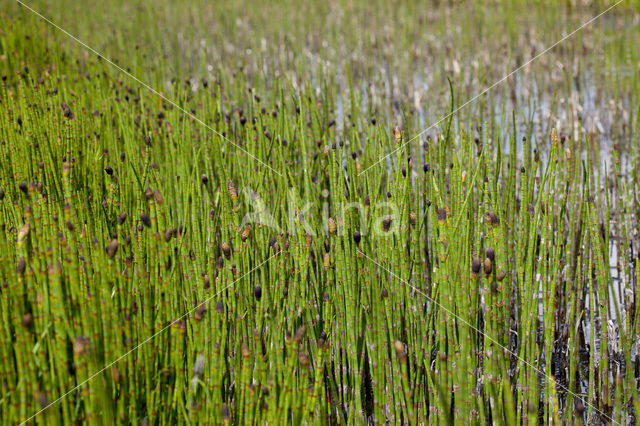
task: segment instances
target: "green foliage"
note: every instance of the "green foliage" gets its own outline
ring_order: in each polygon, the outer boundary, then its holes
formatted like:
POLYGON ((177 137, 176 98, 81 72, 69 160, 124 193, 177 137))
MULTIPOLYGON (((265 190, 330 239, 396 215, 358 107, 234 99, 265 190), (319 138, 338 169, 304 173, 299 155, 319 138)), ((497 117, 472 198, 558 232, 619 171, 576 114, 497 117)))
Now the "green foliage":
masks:
MULTIPOLYGON (((111 31, 95 32, 96 22, 83 21, 79 5, 56 9, 54 20, 164 95, 154 94, 100 58, 82 52, 73 42, 16 4, 0 13, 0 146, 0 409, 4 422, 160 424, 191 423, 514 423, 627 422, 638 412, 637 352, 638 214, 637 192, 638 54, 616 31, 637 40, 638 34, 610 23, 592 28, 522 72, 522 89, 508 83, 457 114, 457 107, 533 54, 521 25, 535 22, 546 46, 602 8, 605 1, 576 12, 570 2, 554 9, 543 2, 524 15, 509 1, 492 17, 497 3, 442 5, 427 11, 415 1, 403 5, 315 2, 303 13, 299 4, 188 4, 173 16, 171 4, 115 2, 96 3, 96 15, 106 15, 111 31), (433 42, 433 35, 443 35, 454 25, 484 24, 478 30, 449 33, 456 43, 433 42), (343 71, 341 75, 318 64, 322 52, 343 71), (504 59, 486 53, 504 40, 508 40, 504 59), (363 16, 371 16, 371 37, 358 30, 363 16), (419 81, 443 86, 430 98, 419 81), (599 58, 575 53, 598 47, 599 58), (620 72, 595 72, 598 62, 620 72), (213 39, 213 49, 197 42, 200 37, 213 39), (358 45, 353 56, 339 47, 358 45), (605 35, 613 37, 607 45, 596 44, 605 35), (438 125, 421 133, 430 123, 444 117, 438 125), (416 51, 420 42, 434 51, 416 51), (387 76, 377 68, 390 63, 387 76), (481 49, 474 37, 488 41, 481 49)), ((44 12, 45 1, 33 5, 44 12)))

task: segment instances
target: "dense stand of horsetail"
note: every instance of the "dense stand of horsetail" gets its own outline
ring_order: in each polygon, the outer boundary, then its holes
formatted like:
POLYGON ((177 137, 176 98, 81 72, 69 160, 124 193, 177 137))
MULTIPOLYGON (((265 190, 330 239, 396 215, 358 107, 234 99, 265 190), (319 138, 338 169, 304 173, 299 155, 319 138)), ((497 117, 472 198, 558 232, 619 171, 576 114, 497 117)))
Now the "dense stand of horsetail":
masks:
POLYGON ((0 10, 0 409, 1 423, 68 424, 453 424, 635 424, 639 407, 638 287, 640 254, 638 183, 640 64, 640 4, 636 1, 438 1, 425 4, 415 1, 241 2, 91 1, 82 5, 69 1, 6 2, 0 10))

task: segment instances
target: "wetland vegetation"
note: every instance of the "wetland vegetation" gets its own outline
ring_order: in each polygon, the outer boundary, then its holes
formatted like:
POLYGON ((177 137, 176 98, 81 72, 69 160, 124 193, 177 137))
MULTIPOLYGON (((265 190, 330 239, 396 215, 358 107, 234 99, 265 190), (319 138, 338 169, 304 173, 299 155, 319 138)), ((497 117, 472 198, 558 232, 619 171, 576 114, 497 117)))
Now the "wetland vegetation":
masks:
POLYGON ((4 0, 0 13, 0 408, 3 423, 70 424, 286 424, 453 424, 635 423, 640 407, 639 249, 640 1, 584 1, 351 1, 211 2, 34 0, 26 3, 4 0))

